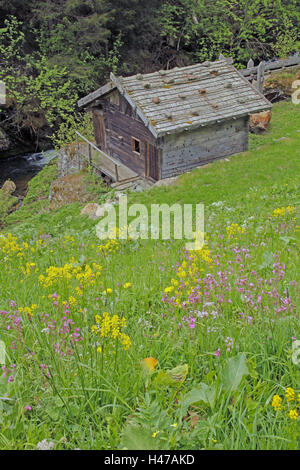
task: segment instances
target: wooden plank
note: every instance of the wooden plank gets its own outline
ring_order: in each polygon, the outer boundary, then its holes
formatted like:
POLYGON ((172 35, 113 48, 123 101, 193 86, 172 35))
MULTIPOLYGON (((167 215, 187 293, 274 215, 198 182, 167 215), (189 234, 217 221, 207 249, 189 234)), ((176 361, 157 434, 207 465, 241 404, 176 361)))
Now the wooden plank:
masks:
POLYGON ((236 123, 231 124, 236 127, 236 132, 231 135, 225 131, 229 124, 223 125, 224 129, 217 135, 216 133, 217 127, 215 126, 200 132, 192 132, 186 135, 185 139, 181 136, 171 135, 165 138, 165 146, 163 152, 162 178, 173 176, 189 170, 199 165, 219 158, 246 150, 248 146, 248 118, 245 118, 236 123))
POLYGON ((155 136, 153 137, 157 137, 156 131, 153 127, 148 121, 141 110, 137 107, 136 103, 133 101, 129 95, 123 88, 120 81, 115 77, 113 73, 111 73, 111 79, 115 84, 122 95, 125 97, 132 107, 137 113, 144 123, 146 127, 148 127, 150 131, 155 136))
MULTIPOLYGON (((265 72, 269 71, 276 70, 284 68, 288 68, 294 66, 300 65, 300 57, 297 56, 286 59, 282 59, 272 62, 266 63, 265 66, 265 72)), ((252 75, 256 76, 258 69, 257 65, 256 67, 253 66, 246 69, 241 70, 242 75, 246 77, 252 75)))
MULTIPOLYGON (((235 108, 239 99, 244 99, 246 103, 239 103, 241 107, 245 108, 249 105, 256 104, 257 102, 256 98, 253 94, 249 96, 248 90, 243 90, 238 91, 237 89, 234 94, 225 96, 221 99, 218 99, 218 94, 217 92, 209 96, 198 101, 191 96, 184 100, 179 109, 177 101, 168 102, 168 113, 171 112, 174 120, 178 116, 194 111, 199 110, 202 118, 205 118, 206 111, 210 115, 212 111, 221 110, 226 107, 226 111, 235 108), (213 107, 214 102, 217 104, 218 108, 213 107)), ((154 119, 160 121, 166 121, 165 112, 162 108, 153 108, 151 106, 143 108, 149 119, 154 119)), ((196 116, 196 120, 201 118, 196 116)))
POLYGON ((112 90, 116 88, 114 84, 110 82, 95 91, 86 96, 82 98, 78 101, 78 107, 82 107, 86 106, 97 99, 98 98, 112 91, 112 90))
POLYGON ((262 94, 264 87, 264 81, 265 65, 263 61, 259 64, 257 71, 257 88, 262 94))
MULTIPOLYGON (((210 119, 209 121, 205 121, 205 124, 200 122, 201 123, 197 122, 194 124, 189 125, 185 123, 179 124, 177 124, 173 127, 169 126, 171 127, 158 128, 158 134, 160 137, 165 135, 169 133, 178 133, 183 131, 184 130, 190 131, 190 130, 199 128, 203 125, 208 126, 212 125, 212 124, 224 122, 229 120, 232 119, 232 115, 227 117, 217 119, 217 118, 210 119)), ((235 115, 234 118, 238 119, 238 118, 242 117, 247 116, 252 113, 261 112, 270 108, 268 107, 263 107, 260 109, 258 111, 256 107, 251 113, 251 110, 246 112, 242 112, 235 115)))
POLYGON ((163 129, 164 130, 169 130, 180 125, 189 128, 194 125, 209 125, 211 122, 211 120, 217 121, 218 120, 225 120, 232 119, 233 116, 237 118, 241 115, 252 114, 265 110, 270 109, 270 106, 261 106, 259 109, 256 104, 252 105, 250 102, 246 108, 239 105, 234 106, 236 107, 231 107, 230 112, 226 113, 222 111, 217 111, 213 112, 212 111, 210 115, 206 115, 204 119, 199 119, 191 117, 181 116, 177 116, 177 119, 173 121, 165 121, 157 123, 156 127, 158 132, 163 129))
MULTIPOLYGON (((228 73, 232 73, 232 69, 227 68, 230 64, 226 63, 224 66, 216 67, 208 69, 204 69, 201 73, 198 70, 197 76, 194 71, 195 79, 191 81, 187 80, 187 72, 176 75, 168 78, 174 80, 174 82, 169 83, 170 88, 175 87, 180 84, 188 87, 193 84, 207 79, 214 80, 218 78, 223 77, 228 73), (214 76, 209 72, 215 72, 219 75, 214 76)), ((144 88, 144 82, 139 80, 130 80, 130 76, 128 79, 123 79, 122 82, 123 87, 129 92, 140 90, 149 93, 159 87, 162 88, 169 84, 164 81, 165 77, 158 76, 148 81, 150 82, 151 88, 147 89, 144 88)))
POLYGON ((96 109, 94 109, 92 115, 93 113, 93 119, 94 133, 97 146, 101 148, 101 150, 105 151, 106 147, 105 125, 104 118, 104 117, 101 112, 96 109))
POLYGON ((151 102, 153 107, 161 106, 163 103, 155 104, 151 101, 154 97, 158 97, 162 100, 165 98, 176 97, 178 102, 180 102, 180 98, 179 95, 192 94, 190 93, 197 92, 201 89, 209 89, 211 90, 218 87, 224 91, 224 93, 231 90, 225 88, 225 84, 229 82, 235 87, 240 86, 245 86, 239 79, 235 74, 228 74, 225 78, 219 77, 213 80, 209 78, 200 82, 195 82, 189 86, 183 85, 174 85, 170 88, 161 87, 156 89, 153 89, 147 93, 145 90, 137 90, 133 91, 131 95, 133 99, 139 101, 142 106, 143 100, 151 102))

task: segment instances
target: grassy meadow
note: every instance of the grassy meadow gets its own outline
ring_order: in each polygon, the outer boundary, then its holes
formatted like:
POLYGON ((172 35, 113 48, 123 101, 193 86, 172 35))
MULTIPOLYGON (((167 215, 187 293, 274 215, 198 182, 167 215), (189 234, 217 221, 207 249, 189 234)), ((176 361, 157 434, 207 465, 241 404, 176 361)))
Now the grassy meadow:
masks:
MULTIPOLYGON (((172 186, 154 188, 146 192, 128 194, 128 201, 149 206, 153 203, 205 204, 205 246, 199 251, 186 251, 182 240, 116 240, 100 241, 96 236, 95 224, 99 223, 79 214, 82 204, 76 203, 53 209, 48 202, 49 185, 56 172, 53 162, 32 180, 22 208, 6 217, 5 226, 0 234, 0 410, 0 449, 203 449, 300 449, 300 368, 299 281, 299 206, 300 108, 288 101, 274 106, 270 130, 263 135, 250 136, 249 151, 195 170, 178 178, 172 186)), ((100 192, 92 196, 97 203, 114 194, 100 192)))

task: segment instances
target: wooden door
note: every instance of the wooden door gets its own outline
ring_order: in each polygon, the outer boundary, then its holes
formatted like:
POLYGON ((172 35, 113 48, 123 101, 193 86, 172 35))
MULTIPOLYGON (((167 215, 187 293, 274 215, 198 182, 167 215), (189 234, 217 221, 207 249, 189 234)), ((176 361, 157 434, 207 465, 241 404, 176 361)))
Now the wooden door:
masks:
POLYGON ((145 176, 151 178, 155 180, 159 180, 159 170, 158 153, 158 149, 153 145, 148 142, 147 143, 147 150, 146 163, 146 167, 145 176))
POLYGON ((94 110, 93 112, 93 116, 94 132, 96 144, 101 150, 105 151, 106 149, 105 128, 105 124, 103 115, 101 111, 99 110, 94 110))

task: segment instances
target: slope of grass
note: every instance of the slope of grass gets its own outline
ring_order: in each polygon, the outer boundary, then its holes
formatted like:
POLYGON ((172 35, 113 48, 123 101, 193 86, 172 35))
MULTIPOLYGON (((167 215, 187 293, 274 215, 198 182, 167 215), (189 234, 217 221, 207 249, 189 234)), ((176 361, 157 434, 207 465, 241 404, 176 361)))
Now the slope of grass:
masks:
POLYGON ((143 203, 149 208, 152 203, 205 203, 206 243, 203 249, 196 252, 184 252, 184 241, 124 240, 99 241, 96 236, 95 222, 80 215, 81 204, 72 204, 55 211, 33 214, 33 205, 26 220, 16 221, 0 235, 0 362, 4 363, 0 382, 0 449, 32 449, 42 446, 64 449, 293 449, 300 445, 299 410, 300 379, 295 346, 300 338, 299 317, 299 136, 300 122, 299 109, 288 102, 275 106, 271 129, 265 136, 251 136, 250 151, 181 176, 173 186, 129 195, 129 201, 143 203))

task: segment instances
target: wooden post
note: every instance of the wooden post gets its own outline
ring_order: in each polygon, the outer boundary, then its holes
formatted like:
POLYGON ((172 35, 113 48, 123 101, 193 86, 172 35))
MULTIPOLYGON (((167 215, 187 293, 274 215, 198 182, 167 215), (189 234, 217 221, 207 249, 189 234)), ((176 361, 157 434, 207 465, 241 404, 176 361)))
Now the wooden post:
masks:
POLYGON ((253 68, 254 66, 254 62, 250 57, 250 59, 247 64, 247 69, 253 68))
POLYGON ((257 89, 262 93, 263 93, 264 87, 264 82, 265 64, 263 60, 259 65, 257 69, 257 89))
POLYGON ((92 153, 91 146, 92 145, 88 144, 88 155, 89 165, 91 168, 92 164, 92 153))
POLYGON ((79 143, 78 136, 76 133, 76 158, 78 166, 79 172, 81 169, 81 162, 79 148, 79 143))
POLYGON ((219 60, 226 60, 228 64, 231 64, 229 65, 233 64, 233 57, 226 57, 222 54, 219 55, 219 60))
POLYGON ((119 180, 118 166, 119 165, 115 164, 115 168, 116 182, 120 181, 119 180))

